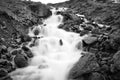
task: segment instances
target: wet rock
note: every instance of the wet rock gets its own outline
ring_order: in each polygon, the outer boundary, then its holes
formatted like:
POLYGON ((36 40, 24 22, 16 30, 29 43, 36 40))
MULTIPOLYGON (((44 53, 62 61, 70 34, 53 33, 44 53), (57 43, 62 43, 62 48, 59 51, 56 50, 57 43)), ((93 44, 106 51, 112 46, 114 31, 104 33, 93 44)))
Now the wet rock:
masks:
POLYGON ((0 68, 0 78, 3 77, 7 76, 8 74, 7 70, 3 69, 5 68, 0 68))
POLYGON ((37 29, 35 30, 34 31, 34 35, 37 35, 41 32, 37 29))
POLYGON ((71 70, 69 76, 71 79, 75 79, 83 75, 84 74, 90 73, 94 71, 98 71, 100 68, 98 62, 97 64, 97 60, 94 54, 88 53, 84 53, 86 54, 79 59, 79 60, 71 70))
POLYGON ((28 64, 27 58, 22 54, 17 54, 14 59, 15 64, 18 68, 22 68, 27 66, 28 64))

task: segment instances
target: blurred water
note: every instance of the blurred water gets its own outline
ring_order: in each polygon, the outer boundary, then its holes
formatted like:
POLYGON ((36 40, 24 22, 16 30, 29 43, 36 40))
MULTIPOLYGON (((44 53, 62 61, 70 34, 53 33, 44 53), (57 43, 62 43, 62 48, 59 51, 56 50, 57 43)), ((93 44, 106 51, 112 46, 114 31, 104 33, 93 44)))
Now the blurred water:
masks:
POLYGON ((38 26, 34 26, 34 29, 30 30, 28 35, 32 37, 34 37, 34 30, 38 29, 39 33, 37 36, 42 38, 36 40, 35 42, 35 46, 33 47, 29 47, 33 53, 34 55, 34 57, 32 58, 28 67, 20 69, 18 69, 15 71, 11 73, 13 80, 67 80, 68 74, 70 70, 79 59, 81 57, 82 47, 82 39, 85 37, 80 37, 79 34, 71 32, 68 32, 62 29, 60 29, 57 27, 61 24, 63 24, 63 16, 61 15, 57 15, 55 14, 57 10, 53 8, 52 11, 53 12, 52 15, 48 19, 44 20, 43 21, 44 24, 38 26))

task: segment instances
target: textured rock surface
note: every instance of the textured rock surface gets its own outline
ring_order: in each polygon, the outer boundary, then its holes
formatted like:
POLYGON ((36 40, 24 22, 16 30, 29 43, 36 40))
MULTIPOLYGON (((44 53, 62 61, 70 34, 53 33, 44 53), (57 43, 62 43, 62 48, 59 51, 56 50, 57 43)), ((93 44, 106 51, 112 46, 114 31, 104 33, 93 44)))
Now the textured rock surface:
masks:
POLYGON ((76 79, 80 77, 85 74, 97 71, 100 69, 99 65, 96 61, 95 55, 90 53, 85 53, 85 55, 80 58, 80 59, 76 64, 71 70, 69 78, 70 77, 72 79, 76 79))

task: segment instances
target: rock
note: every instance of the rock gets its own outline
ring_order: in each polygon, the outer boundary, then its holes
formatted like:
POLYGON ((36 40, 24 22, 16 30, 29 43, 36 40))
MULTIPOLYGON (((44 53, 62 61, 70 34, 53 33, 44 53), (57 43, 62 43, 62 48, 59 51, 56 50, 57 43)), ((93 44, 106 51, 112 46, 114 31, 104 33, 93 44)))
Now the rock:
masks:
POLYGON ((15 64, 18 68, 22 68, 27 66, 28 64, 27 58, 22 54, 17 54, 14 59, 15 64))
POLYGON ((87 44, 91 44, 95 42, 96 40, 97 42, 97 37, 93 37, 90 36, 86 37, 85 37, 83 41, 87 44))
POLYGON ((86 53, 86 54, 79 59, 79 60, 71 70, 69 76, 70 79, 75 79, 85 74, 90 73, 94 71, 96 71, 100 70, 99 63, 98 65, 97 60, 94 54, 88 53, 86 53))
POLYGON ((4 45, 1 46, 1 51, 0 52, 3 54, 7 52, 7 47, 4 45))
POLYGON ((83 30, 80 32, 80 36, 83 36, 90 33, 89 32, 88 30, 83 30))
POLYGON ((25 54, 28 56, 26 57, 32 58, 34 56, 32 52, 29 50, 30 51, 25 51, 25 54))
POLYGON ((99 73, 95 72, 91 74, 89 78, 89 80, 104 80, 103 75, 99 73))
POLYGON ((0 59, 0 68, 4 68, 4 69, 8 71, 6 72, 10 72, 13 71, 13 64, 10 62, 6 60, 2 59, 0 59))
POLYGON ((3 69, 5 68, 0 68, 0 78, 3 77, 7 76, 8 74, 7 70, 3 69))
POLYGON ((113 57, 113 61, 115 63, 113 64, 114 68, 115 68, 119 70, 120 70, 120 51, 119 51, 116 53, 115 54, 113 57))
POLYGON ((37 30, 34 30, 34 35, 38 35, 40 33, 39 29, 35 29, 37 30))
POLYGON ((28 47, 24 46, 22 46, 22 49, 25 51, 29 51, 30 49, 28 47))
POLYGON ((52 16, 52 13, 49 8, 44 5, 40 3, 34 4, 34 3, 30 5, 29 6, 31 10, 32 11, 37 14, 40 18, 46 18, 50 16, 51 14, 52 16))
POLYGON ((28 42, 32 40, 30 36, 28 35, 21 35, 20 38, 21 38, 21 42, 28 42))
POLYGON ((22 52, 20 51, 22 50, 14 50, 10 53, 13 55, 16 55, 22 52))

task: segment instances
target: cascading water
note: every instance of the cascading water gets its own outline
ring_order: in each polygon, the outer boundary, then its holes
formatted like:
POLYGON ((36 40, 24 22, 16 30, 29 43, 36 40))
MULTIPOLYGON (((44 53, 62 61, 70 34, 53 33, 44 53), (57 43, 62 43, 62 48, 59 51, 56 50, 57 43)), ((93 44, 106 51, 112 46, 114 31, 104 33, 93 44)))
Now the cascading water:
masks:
MULTIPOLYGON (((39 31, 39 34, 37 36, 38 37, 40 38, 35 41, 35 46, 31 47, 29 47, 32 52, 33 52, 34 56, 30 61, 28 67, 20 69, 18 69, 15 71, 11 73, 13 80, 68 80, 67 78, 70 70, 79 59, 81 57, 82 47, 82 41, 83 37, 80 37, 79 34, 71 32, 68 32, 64 30, 58 28, 59 25, 62 24, 63 16, 61 15, 56 15, 56 10, 54 9, 52 9, 52 16, 47 19, 44 20, 42 25, 36 26, 35 25, 34 29, 30 30, 28 35, 32 37, 36 36, 37 35, 34 35, 34 31, 37 30, 39 31)), ((32 41, 27 45, 29 46, 34 41, 32 41)))

